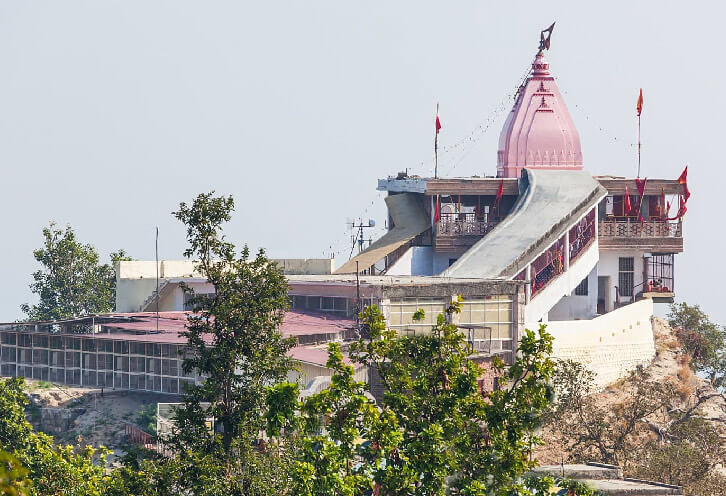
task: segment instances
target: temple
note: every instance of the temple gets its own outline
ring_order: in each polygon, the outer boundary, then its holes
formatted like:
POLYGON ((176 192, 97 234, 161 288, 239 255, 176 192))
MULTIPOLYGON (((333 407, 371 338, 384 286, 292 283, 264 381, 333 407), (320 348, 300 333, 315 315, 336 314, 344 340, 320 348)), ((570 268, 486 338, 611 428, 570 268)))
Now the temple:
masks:
MULTIPOLYGON (((578 360, 596 373, 596 383, 602 387, 650 361, 655 353, 651 321, 654 305, 675 300, 674 257, 683 251, 683 219, 689 194, 685 172, 677 179, 632 178, 590 175, 585 167, 579 134, 544 56, 550 41, 543 36, 528 76, 519 88, 500 135, 495 165, 482 166, 482 177, 423 177, 402 173, 378 180, 378 190, 387 192, 388 231, 334 271, 334 260, 278 260, 289 281, 291 308, 281 332, 298 337, 298 346, 290 352, 302 369, 295 378, 313 392, 324 385, 327 377, 325 343, 350 340, 359 330, 355 317, 365 305, 378 304, 391 328, 403 335, 429 334, 438 316, 455 299, 463 298, 461 313, 451 316, 466 337, 484 371, 495 356, 511 364, 522 333, 545 324, 554 341, 554 357, 578 360), (424 319, 412 319, 418 308, 426 310, 424 319)), ((176 353, 183 343, 178 334, 188 308, 184 285, 204 294, 214 290, 196 271, 191 261, 126 261, 116 263, 117 287, 116 314, 58 322, 0 324, 2 375, 19 375, 74 384, 178 393, 185 382, 202 380, 182 374, 176 353), (163 319, 153 319, 154 310, 162 312, 163 319)), ((373 395, 381 394, 376 371, 356 369, 356 377, 369 382, 373 395)), ((483 374, 482 388, 496 387, 496 379, 483 374)))

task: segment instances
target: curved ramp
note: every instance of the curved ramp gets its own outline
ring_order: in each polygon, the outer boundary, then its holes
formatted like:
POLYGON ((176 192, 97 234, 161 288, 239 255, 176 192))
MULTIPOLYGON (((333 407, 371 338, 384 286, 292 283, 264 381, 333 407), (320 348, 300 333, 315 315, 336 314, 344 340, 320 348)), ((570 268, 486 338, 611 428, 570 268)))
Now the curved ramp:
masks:
POLYGON ((337 274, 356 273, 356 261, 358 262, 360 271, 366 270, 392 252, 430 227, 430 220, 416 195, 408 193, 387 196, 385 199, 394 227, 361 253, 347 262, 333 273, 337 274))
POLYGON ((441 275, 451 277, 492 279, 500 277, 513 278, 545 249, 562 236, 566 229, 607 195, 607 191, 585 171, 544 170, 525 169, 526 175, 520 183, 520 196, 509 215, 488 234, 476 243, 441 275))

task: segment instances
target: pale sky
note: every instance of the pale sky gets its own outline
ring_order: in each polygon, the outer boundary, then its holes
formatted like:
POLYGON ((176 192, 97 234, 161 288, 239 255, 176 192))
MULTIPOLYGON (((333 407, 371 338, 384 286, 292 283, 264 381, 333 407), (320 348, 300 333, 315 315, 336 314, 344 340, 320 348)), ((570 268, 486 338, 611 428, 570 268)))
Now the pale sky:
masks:
POLYGON ((636 98, 642 86, 645 100, 642 120, 643 176, 676 178, 687 163, 692 194, 684 227, 686 253, 676 256, 676 298, 700 305, 717 321, 726 324, 726 306, 722 300, 726 264, 720 258, 726 238, 723 147, 726 104, 722 25, 726 9, 721 2, 650 1, 570 2, 463 1, 355 2, 341 0, 296 2, 2 0, 0 4, 0 138, 2 241, 0 245, 0 322, 20 318, 20 304, 35 301, 28 288, 36 264, 31 251, 41 245, 41 230, 51 220, 72 225, 80 239, 96 246, 103 257, 122 247, 138 260, 154 258, 154 226, 160 226, 160 258, 179 259, 185 246, 183 227, 169 214, 182 202, 211 189, 234 196, 238 208, 226 234, 235 243, 265 248, 272 257, 324 257, 335 251, 339 264, 348 259, 350 240, 344 224, 348 217, 374 218, 382 229, 385 208, 375 180, 401 170, 427 175, 432 169, 433 114, 437 101, 441 106, 441 146, 451 145, 472 134, 475 139, 440 157, 441 175, 495 175, 497 139, 513 92, 535 55, 540 30, 557 20, 548 61, 580 133, 586 170, 594 174, 635 176, 636 98))

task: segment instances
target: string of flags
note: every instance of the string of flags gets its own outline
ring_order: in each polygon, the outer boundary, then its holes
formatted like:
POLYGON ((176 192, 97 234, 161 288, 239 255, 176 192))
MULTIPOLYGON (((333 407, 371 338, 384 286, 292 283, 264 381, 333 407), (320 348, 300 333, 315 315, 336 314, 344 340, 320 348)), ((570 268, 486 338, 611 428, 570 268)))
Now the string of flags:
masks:
POLYGON ((509 109, 512 100, 516 98, 532 69, 530 64, 519 80, 520 81, 513 90, 507 93, 498 104, 490 113, 485 120, 475 127, 468 135, 449 145, 443 145, 441 148, 444 154, 461 151, 461 155, 452 159, 449 163, 448 173, 452 172, 456 167, 460 165, 480 141, 480 140, 497 121, 503 112, 509 109))
MULTIPOLYGON (((636 147, 638 143, 629 143, 628 140, 621 137, 616 136, 601 125, 596 124, 597 129, 609 140, 614 143, 621 144, 630 148, 636 147)), ((590 118, 589 114, 575 101, 574 107, 580 111, 580 113, 585 120, 589 122, 595 122, 595 120, 590 118)), ((564 89, 559 77, 553 76, 558 83, 560 90, 563 95, 569 95, 566 89, 564 89)))

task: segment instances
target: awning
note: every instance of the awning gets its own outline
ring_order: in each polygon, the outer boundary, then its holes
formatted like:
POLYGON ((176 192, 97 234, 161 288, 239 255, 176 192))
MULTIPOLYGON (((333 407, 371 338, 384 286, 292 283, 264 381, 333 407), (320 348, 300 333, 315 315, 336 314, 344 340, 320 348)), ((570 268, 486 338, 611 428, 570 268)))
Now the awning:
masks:
POLYGON ((389 213, 393 221, 394 228, 373 243, 364 251, 347 262, 333 273, 337 274, 356 273, 356 260, 359 264, 359 270, 362 271, 371 267, 386 256, 430 227, 430 221, 418 196, 411 193, 400 193, 402 194, 390 195, 385 198, 389 213))

